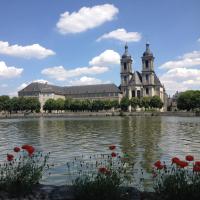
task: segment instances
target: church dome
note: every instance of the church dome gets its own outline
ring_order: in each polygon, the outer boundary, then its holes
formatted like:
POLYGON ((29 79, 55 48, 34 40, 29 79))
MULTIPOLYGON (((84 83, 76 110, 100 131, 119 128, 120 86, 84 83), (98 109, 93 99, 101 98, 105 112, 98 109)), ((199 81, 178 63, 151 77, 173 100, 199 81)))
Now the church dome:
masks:
POLYGON ((123 55, 122 54, 122 58, 131 58, 131 56, 128 51, 128 45, 126 43, 125 47, 125 51, 123 55))
POLYGON ((151 45, 148 43, 146 43, 146 49, 144 53, 143 52, 143 56, 153 56, 153 53, 151 52, 149 46, 151 45))

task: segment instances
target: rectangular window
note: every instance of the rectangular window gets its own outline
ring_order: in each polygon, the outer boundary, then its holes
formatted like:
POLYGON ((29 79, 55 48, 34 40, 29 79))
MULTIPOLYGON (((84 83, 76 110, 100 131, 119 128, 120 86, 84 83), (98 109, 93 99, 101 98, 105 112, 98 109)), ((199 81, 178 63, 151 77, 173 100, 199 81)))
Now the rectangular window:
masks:
POLYGON ((149 82, 149 77, 150 76, 146 75, 146 82, 149 82))
POLYGON ((139 94, 141 94, 139 89, 138 91, 137 89, 137 96, 139 99, 141 95, 139 94))
POLYGON ((149 63, 147 59, 145 62, 146 69, 147 68, 149 67, 149 63))
POLYGON ((146 89, 146 93, 148 96, 149 92, 149 89, 147 87, 146 89))
POLYGON ((128 70, 127 69, 127 65, 128 64, 124 63, 124 71, 128 70))
POLYGON ((132 97, 135 97, 135 90, 133 90, 132 93, 132 97))

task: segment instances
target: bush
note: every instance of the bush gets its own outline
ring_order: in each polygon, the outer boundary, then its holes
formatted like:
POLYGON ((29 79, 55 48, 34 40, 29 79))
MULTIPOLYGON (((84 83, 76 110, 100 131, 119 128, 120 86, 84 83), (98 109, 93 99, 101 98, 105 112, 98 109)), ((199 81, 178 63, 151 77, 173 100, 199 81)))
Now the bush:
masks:
POLYGON ((156 194, 156 199, 168 200, 172 199, 181 200, 186 200, 190 199, 195 200, 200 199, 200 162, 198 161, 194 162, 194 160, 193 156, 188 155, 187 157, 186 155, 186 161, 182 161, 178 158, 174 157, 173 159, 172 157, 172 165, 167 167, 164 163, 163 165, 160 161, 158 161, 154 164, 156 168, 153 173, 154 181, 154 187, 156 194))
POLYGON ((130 162, 129 156, 126 153, 122 156, 115 152, 115 146, 111 145, 109 148, 112 153, 106 154, 98 154, 90 156, 83 159, 85 157, 78 158, 76 157, 71 163, 67 163, 68 170, 67 175, 68 173, 68 180, 70 180, 74 186, 74 194, 77 200, 86 200, 84 199, 91 200, 112 200, 124 199, 125 193, 121 186, 127 186, 132 184, 133 180, 133 166, 130 162))
POLYGON ((49 153, 45 155, 44 155, 40 152, 35 152, 35 148, 29 145, 24 145, 20 148, 18 147, 13 148, 16 155, 12 154, 7 154, 7 161, 3 164, 0 165, 0 190, 3 191, 7 192, 10 194, 15 195, 19 195, 24 194, 30 192, 33 186, 39 183, 44 173, 48 168, 47 159, 48 161, 49 153))

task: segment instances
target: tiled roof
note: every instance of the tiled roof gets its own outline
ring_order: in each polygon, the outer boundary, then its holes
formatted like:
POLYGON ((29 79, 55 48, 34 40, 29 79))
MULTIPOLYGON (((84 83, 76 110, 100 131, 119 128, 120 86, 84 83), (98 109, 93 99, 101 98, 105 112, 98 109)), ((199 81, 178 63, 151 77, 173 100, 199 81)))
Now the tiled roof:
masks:
POLYGON ((28 92, 33 92, 48 93, 52 93, 64 95, 70 94, 68 95, 77 94, 96 93, 119 93, 120 91, 118 87, 114 84, 105 84, 91 85, 75 86, 63 87, 40 83, 35 82, 30 84, 29 85, 20 91, 19 92, 19 93, 28 92))

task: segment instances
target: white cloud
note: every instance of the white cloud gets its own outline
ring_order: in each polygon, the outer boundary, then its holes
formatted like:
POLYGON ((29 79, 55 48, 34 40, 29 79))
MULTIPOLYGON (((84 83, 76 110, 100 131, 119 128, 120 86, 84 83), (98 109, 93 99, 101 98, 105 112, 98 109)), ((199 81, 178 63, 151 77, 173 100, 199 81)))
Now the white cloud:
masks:
POLYGON ((0 61, 0 78, 12 78, 20 76, 23 71, 23 68, 17 68, 13 66, 7 66, 5 62, 4 61, 0 61))
MULTIPOLYGON (((71 85, 86 85, 101 84, 106 82, 104 81, 102 81, 102 80, 91 77, 84 76, 79 79, 74 80, 70 80, 69 83, 71 85)), ((106 83, 108 83, 107 81, 106 83)))
POLYGON ((140 41, 142 37, 140 33, 136 32, 127 32, 125 29, 121 28, 116 30, 115 30, 105 34, 98 38, 97 41, 100 41, 104 39, 114 39, 119 40, 123 42, 136 42, 140 41))
POLYGON ((161 65, 160 68, 166 69, 181 68, 186 68, 193 67, 199 65, 200 65, 200 51, 192 51, 194 52, 187 53, 180 57, 179 58, 178 60, 173 61, 169 61, 161 65))
POLYGON ((59 31, 61 34, 76 33, 83 32, 89 29, 91 29, 99 26, 108 21, 109 21, 113 20, 116 15, 119 11, 118 10, 114 5, 110 4, 106 4, 102 5, 97 5, 93 7, 82 7, 78 12, 74 12, 70 14, 69 12, 66 12, 60 15, 60 19, 57 23, 57 27, 59 31))
POLYGON ((49 49, 43 48, 45 47, 38 45, 40 44, 34 44, 25 46, 21 46, 17 44, 13 45, 10 45, 8 42, 0 41, 0 54, 8 55, 11 56, 24 58, 28 59, 33 58, 42 59, 52 55, 55 55, 55 52, 49 49))
POLYGON ((6 84, 1 84, 2 89, 3 88, 7 88, 9 86, 6 84))
POLYGON ((120 64, 120 55, 116 52, 112 50, 106 50, 98 56, 94 57, 91 61, 90 59, 89 63, 91 65, 104 66, 109 65, 120 64))
POLYGON ((57 66, 55 67, 54 67, 43 69, 41 73, 48 76, 48 77, 61 81, 67 80, 69 78, 76 77, 84 75, 89 75, 100 74, 105 72, 109 70, 108 67, 90 66, 92 67, 81 67, 73 69, 68 70, 66 69, 62 66, 57 66))
POLYGON ((160 77, 161 81, 165 86, 166 89, 169 94, 173 94, 177 91, 183 91, 191 89, 199 89, 200 87, 200 70, 198 69, 177 68, 176 68, 175 69, 171 69, 169 70, 164 74, 160 77))
POLYGON ((23 89, 31 83, 36 82, 42 83, 46 83, 50 84, 52 83, 48 81, 43 79, 37 79, 39 80, 35 80, 23 83, 19 86, 17 87, 17 91, 22 90, 23 89))

